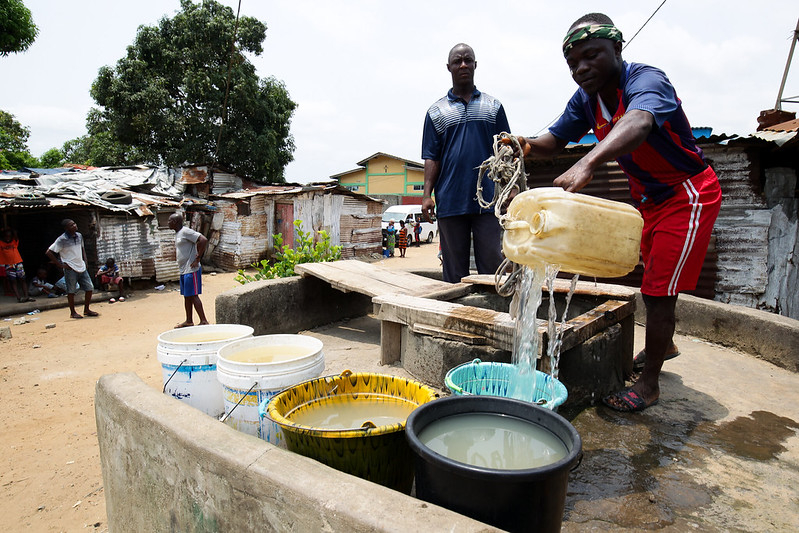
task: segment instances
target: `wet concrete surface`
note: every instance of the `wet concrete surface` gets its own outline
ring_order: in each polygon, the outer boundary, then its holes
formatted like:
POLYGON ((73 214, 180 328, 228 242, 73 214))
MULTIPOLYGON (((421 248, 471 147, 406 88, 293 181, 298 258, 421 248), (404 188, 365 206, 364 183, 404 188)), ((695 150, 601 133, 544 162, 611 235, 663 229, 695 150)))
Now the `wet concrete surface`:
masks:
MULTIPOLYGON (((687 336, 675 336, 682 355, 665 363, 661 381, 660 403, 638 414, 617 413, 600 404, 575 413, 564 407, 560 412, 570 419, 583 440, 584 460, 571 474, 563 525, 564 532, 603 531, 739 531, 744 532, 799 531, 799 375, 750 356, 687 336)), ((313 330, 312 335, 324 340, 326 357, 326 373, 340 373, 343 369, 409 375, 402 367, 379 365, 379 321, 365 317, 313 330)), ((643 328, 636 325, 636 351, 643 342, 643 328)))

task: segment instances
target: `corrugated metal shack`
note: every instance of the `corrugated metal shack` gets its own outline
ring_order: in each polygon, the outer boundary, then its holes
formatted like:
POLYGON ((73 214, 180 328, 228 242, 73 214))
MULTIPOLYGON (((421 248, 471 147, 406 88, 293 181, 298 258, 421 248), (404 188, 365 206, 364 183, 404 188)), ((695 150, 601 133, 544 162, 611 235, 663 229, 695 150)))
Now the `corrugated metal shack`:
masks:
MULTIPOLYGON (((746 137, 713 137, 699 141, 707 159, 719 177, 723 195, 722 205, 697 289, 691 294, 723 302, 766 310, 799 319, 799 270, 796 263, 799 256, 799 195, 797 191, 797 175, 799 171, 799 123, 792 125, 779 125, 746 137)), ((537 161, 527 167, 530 187, 551 186, 553 180, 591 149, 594 145, 574 145, 553 159, 537 161)), ((602 166, 590 184, 580 192, 619 201, 630 202, 627 178, 616 163, 612 162, 602 166)), ((639 287, 643 270, 640 266, 625 278, 606 281, 639 287)))
MULTIPOLYGON (((293 245, 296 239, 294 221, 301 220, 302 231, 313 232, 315 242, 320 239, 319 231, 324 230, 330 235, 332 245, 342 245, 342 258, 348 258, 375 253, 380 255, 382 238, 380 220, 383 201, 352 192, 334 182, 305 185, 264 186, 216 194, 210 192, 207 196, 209 203, 186 206, 193 223, 199 226, 209 239, 209 250, 206 255, 218 267, 229 270, 244 268, 259 260, 271 257, 275 253, 272 235, 282 233, 284 244, 293 245)), ((215 188, 202 185, 211 192, 215 188)), ((217 172, 212 179, 217 181, 217 172)))
POLYGON ((273 255, 273 233, 283 233, 285 243, 294 243, 294 219, 302 220, 303 231, 313 231, 316 240, 321 229, 329 232, 333 245, 343 245, 342 255, 347 258, 381 252, 380 214, 382 210, 382 201, 351 192, 333 182, 308 185, 257 186, 223 169, 215 169, 212 173, 204 165, 177 169, 143 167, 87 169, 29 169, 23 172, 0 172, 0 209, 4 225, 16 229, 20 239, 20 251, 30 278, 41 265, 49 269, 52 279, 61 275, 48 262, 44 252, 62 231, 61 222, 65 217, 75 220, 85 240, 90 272, 94 273, 107 257, 114 256, 125 277, 170 281, 178 278, 173 231, 168 228, 168 216, 180 209, 184 210, 188 224, 208 237, 210 245, 203 261, 222 269, 236 270, 273 255))
POLYGON ((179 209, 182 191, 179 171, 163 168, 134 167, 128 168, 79 170, 75 169, 32 169, 22 172, 0 172, 0 209, 3 225, 16 229, 20 240, 20 249, 28 277, 32 278, 40 267, 46 268, 51 279, 61 275, 49 262, 44 252, 63 231, 61 221, 66 218, 74 219, 84 237, 90 273, 94 274, 101 263, 108 257, 115 257, 124 276, 135 278, 154 278, 161 281, 177 279, 174 245, 174 232, 168 229, 166 222, 169 215, 179 209))

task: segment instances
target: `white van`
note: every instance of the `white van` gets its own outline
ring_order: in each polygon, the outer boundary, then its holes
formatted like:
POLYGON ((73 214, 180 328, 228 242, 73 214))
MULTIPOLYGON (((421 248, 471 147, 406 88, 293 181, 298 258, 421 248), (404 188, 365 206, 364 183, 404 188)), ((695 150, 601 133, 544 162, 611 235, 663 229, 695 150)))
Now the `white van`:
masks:
MULTIPOLYGON (((434 215, 431 222, 427 221, 422 213, 421 205, 396 205, 388 208, 382 215, 382 227, 385 231, 391 219, 395 220, 395 226, 399 231, 399 221, 403 219, 406 223, 406 228, 409 222, 413 221, 421 224, 422 231, 420 237, 421 240, 431 243, 438 232, 437 223, 434 215)), ((409 227, 409 241, 412 234, 409 227)))

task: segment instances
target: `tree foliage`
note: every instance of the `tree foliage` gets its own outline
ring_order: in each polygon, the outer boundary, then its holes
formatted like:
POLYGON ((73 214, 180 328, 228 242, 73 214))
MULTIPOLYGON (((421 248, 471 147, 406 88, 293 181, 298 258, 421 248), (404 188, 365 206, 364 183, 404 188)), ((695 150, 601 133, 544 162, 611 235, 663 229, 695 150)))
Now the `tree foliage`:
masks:
POLYGON ((38 29, 34 22, 30 11, 21 0, 1 0, 0 5, 0 56, 7 56, 12 53, 22 52, 28 49, 33 43, 38 33, 38 29))
POLYGON ((260 55, 266 31, 266 25, 252 17, 240 17, 231 62, 229 95, 225 106, 226 80, 236 17, 231 9, 212 0, 196 4, 188 0, 181 0, 181 10, 172 18, 163 18, 157 26, 140 26, 133 44, 128 47, 126 56, 118 61, 115 67, 102 67, 91 89, 91 95, 100 107, 91 112, 86 124, 91 137, 106 135, 118 144, 116 155, 127 157, 138 156, 141 162, 175 165, 212 162, 222 121, 224 128, 218 150, 218 163, 252 179, 271 182, 283 181, 283 168, 292 160, 293 140, 289 132, 290 120, 296 105, 281 82, 273 78, 260 79, 245 53, 260 55))
POLYGON ((30 134, 30 130, 17 121, 15 117, 7 112, 0 110, 0 169, 8 169, 17 170, 24 167, 35 167, 39 165, 38 160, 29 153, 27 143, 30 134))

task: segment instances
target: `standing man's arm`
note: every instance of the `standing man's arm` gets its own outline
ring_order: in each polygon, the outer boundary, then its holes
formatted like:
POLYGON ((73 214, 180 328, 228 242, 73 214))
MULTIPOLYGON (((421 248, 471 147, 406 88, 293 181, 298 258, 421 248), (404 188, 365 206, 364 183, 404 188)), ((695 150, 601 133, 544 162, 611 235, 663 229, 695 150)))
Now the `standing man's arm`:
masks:
POLYGON ((63 270, 71 268, 65 263, 60 260, 50 248, 46 252, 47 257, 50 259, 51 263, 57 266, 63 270))
POLYGON ((204 235, 200 234, 197 240, 196 245, 197 251, 197 255, 194 261, 192 262, 191 267, 194 268, 199 264, 202 257, 207 247, 208 239, 204 235))
POLYGON ((82 237, 81 239, 81 243, 82 255, 86 271, 88 271, 88 262, 82 237))
POLYGON ((424 169, 424 188, 422 206, 422 212, 425 218, 428 222, 432 222, 432 217, 435 211, 435 203, 432 197, 433 190, 439 176, 440 170, 440 161, 426 159, 424 169))

